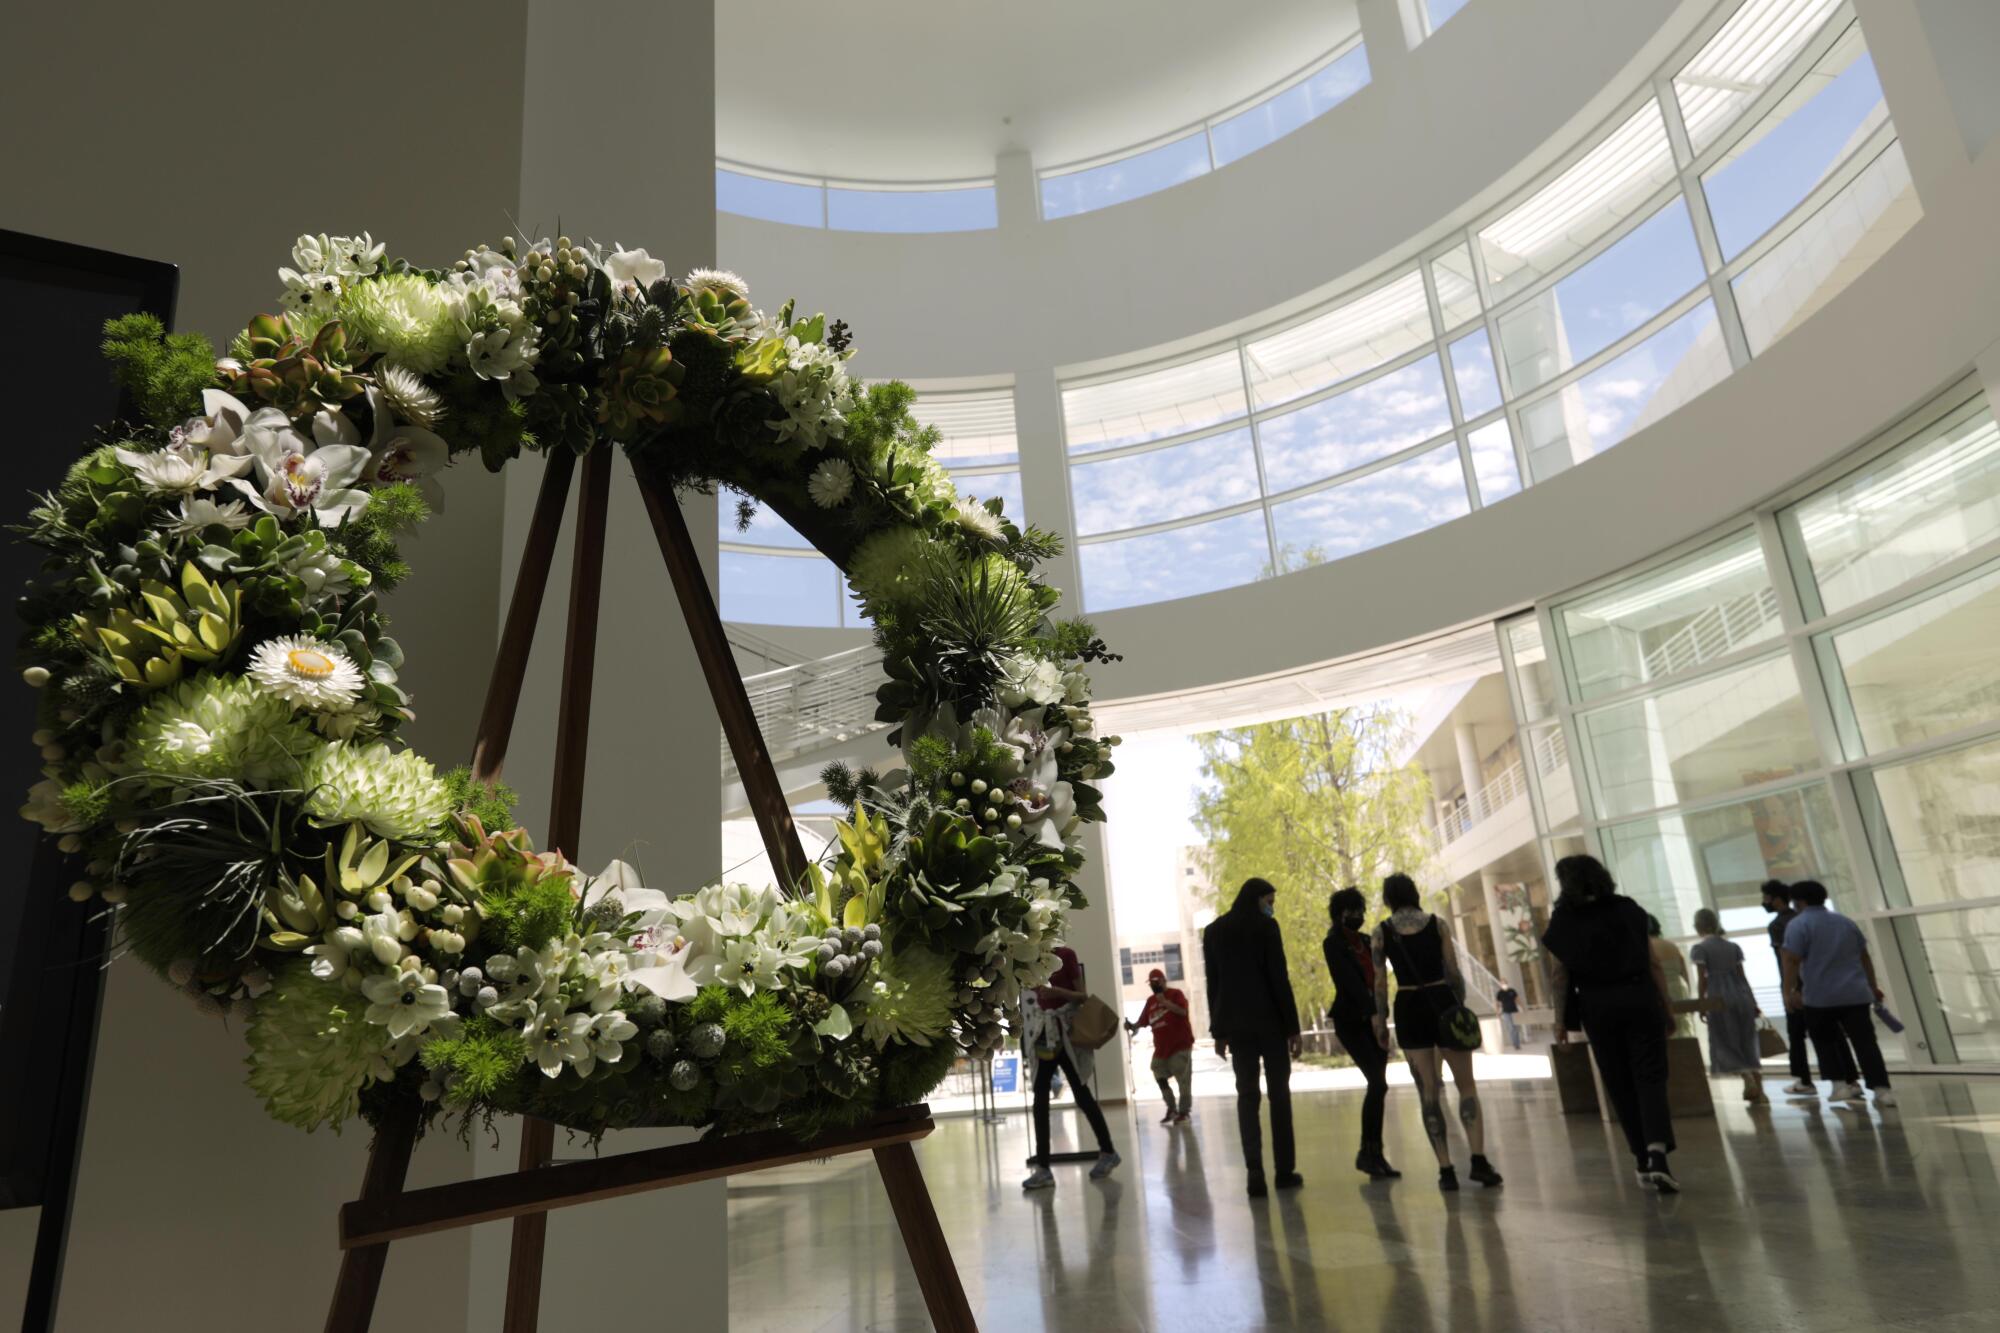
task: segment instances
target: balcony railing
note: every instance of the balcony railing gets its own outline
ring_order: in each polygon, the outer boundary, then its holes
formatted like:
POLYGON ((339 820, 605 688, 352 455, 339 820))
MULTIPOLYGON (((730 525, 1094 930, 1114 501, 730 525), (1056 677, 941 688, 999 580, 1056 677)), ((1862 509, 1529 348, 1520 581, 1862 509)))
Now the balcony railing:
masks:
POLYGON ((1746 594, 1706 608, 1645 654, 1646 679, 1655 680, 1687 670, 1721 657, 1746 644, 1757 642, 1768 636, 1766 627, 1779 616, 1777 592, 1767 586, 1752 594, 1746 594))
MULTIPOLYGON (((1518 758, 1476 792, 1465 804, 1449 812, 1433 835, 1434 846, 1439 850, 1463 836, 1480 823, 1505 809, 1512 802, 1527 795, 1524 763, 1518 758)), ((1531 747, 1538 773, 1543 776, 1551 775, 1568 763, 1567 745, 1562 730, 1553 729, 1534 736, 1531 747)))
MULTIPOLYGON (((745 677, 744 684, 757 722, 774 761, 782 761, 808 751, 886 729, 887 724, 875 721, 876 690, 881 680, 881 653, 876 647, 867 646, 745 677)), ((725 743, 721 755, 725 780, 734 780, 738 771, 725 743)))

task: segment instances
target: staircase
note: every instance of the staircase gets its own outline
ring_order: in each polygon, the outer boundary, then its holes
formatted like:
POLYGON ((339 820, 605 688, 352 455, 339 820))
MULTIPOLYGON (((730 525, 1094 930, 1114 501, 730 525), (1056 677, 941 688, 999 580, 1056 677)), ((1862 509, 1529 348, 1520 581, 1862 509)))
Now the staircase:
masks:
MULTIPOLYGON (((741 660, 773 660, 781 655, 794 657, 791 663, 746 676, 744 683, 755 717, 773 761, 780 766, 820 751, 831 759, 839 748, 888 729, 888 724, 875 721, 875 692, 882 679, 880 650, 870 644, 816 660, 799 660, 785 649, 730 627, 729 637, 741 660)), ((726 783, 736 783, 738 775, 734 759, 725 742, 721 747, 722 772, 726 783)))

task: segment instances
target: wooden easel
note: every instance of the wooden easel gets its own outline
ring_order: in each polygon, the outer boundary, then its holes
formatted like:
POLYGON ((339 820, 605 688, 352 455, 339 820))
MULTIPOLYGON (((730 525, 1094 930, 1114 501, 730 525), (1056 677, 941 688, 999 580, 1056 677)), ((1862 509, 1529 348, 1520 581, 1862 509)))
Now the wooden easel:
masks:
MULTIPOLYGON (((419 1124, 415 1107, 382 1123, 372 1144, 359 1200, 343 1205, 338 1222, 343 1259, 325 1326, 327 1333, 362 1333, 369 1328, 389 1245, 394 1240, 489 1221, 513 1219, 504 1333, 534 1333, 538 1324, 547 1212, 554 1208, 864 1150, 872 1150, 934 1325, 951 1333, 977 1329, 911 1146, 935 1128, 927 1106, 885 1111, 866 1124, 803 1142, 779 1130, 551 1165, 555 1125, 531 1116, 524 1121, 518 1171, 412 1191, 402 1189, 419 1124)), ((719 717, 774 870, 788 886, 802 880, 807 861, 726 639, 708 584, 671 488, 635 459, 640 490, 719 717)), ((612 447, 602 442, 584 457, 561 687, 548 845, 577 860, 612 458, 612 447)), ((476 778, 490 783, 502 771, 575 466, 575 456, 559 449, 549 453, 478 729, 473 765, 476 778)))

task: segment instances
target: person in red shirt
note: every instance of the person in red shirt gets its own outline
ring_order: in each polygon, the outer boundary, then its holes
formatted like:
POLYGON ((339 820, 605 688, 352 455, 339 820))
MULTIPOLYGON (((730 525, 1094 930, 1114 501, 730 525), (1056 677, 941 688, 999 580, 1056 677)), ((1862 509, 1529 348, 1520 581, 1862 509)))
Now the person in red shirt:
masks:
POLYGON ((1186 1123, 1191 1107, 1191 1054, 1194 1043, 1187 998, 1181 990, 1167 987, 1164 970, 1153 968, 1147 978, 1152 993, 1146 1001, 1136 1022, 1127 1020, 1128 1032, 1135 1032, 1141 1027, 1150 1027, 1153 1040, 1152 1071, 1165 1101, 1165 1112, 1161 1124, 1186 1123), (1177 1102, 1169 1078, 1178 1084, 1180 1094, 1177 1102))

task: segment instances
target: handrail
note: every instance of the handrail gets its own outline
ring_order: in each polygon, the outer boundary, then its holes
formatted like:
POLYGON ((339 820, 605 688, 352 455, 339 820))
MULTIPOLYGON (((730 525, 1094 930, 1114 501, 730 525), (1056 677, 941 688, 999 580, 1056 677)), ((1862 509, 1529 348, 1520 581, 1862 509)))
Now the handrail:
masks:
MULTIPOLYGON (((875 720, 876 692, 880 682, 881 651, 870 644, 818 659, 801 662, 745 677, 744 686, 767 747, 775 760, 783 760, 811 750, 885 729, 888 724, 875 720)), ((736 777, 733 759, 725 746, 722 757, 725 780, 736 777)))
POLYGON ((1738 647, 1756 640, 1764 626, 1779 617, 1777 592, 1768 585, 1753 593, 1748 593, 1706 607, 1674 633, 1645 654, 1646 680, 1655 680, 1699 666, 1734 651, 1738 647))

